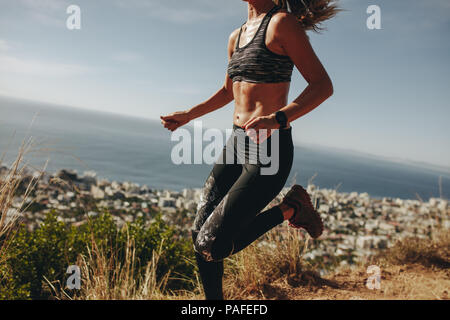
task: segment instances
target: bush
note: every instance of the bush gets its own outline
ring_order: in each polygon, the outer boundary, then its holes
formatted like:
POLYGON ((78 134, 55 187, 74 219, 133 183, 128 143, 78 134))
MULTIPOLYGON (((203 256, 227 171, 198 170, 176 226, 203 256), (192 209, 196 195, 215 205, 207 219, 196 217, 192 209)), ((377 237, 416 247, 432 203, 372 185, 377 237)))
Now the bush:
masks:
POLYGON ((69 275, 66 271, 69 265, 75 265, 80 255, 88 256, 90 249, 94 246, 106 254, 106 258, 113 257, 118 265, 126 264, 126 247, 130 239, 133 239, 136 261, 134 273, 140 278, 147 265, 152 260, 153 250, 162 252, 158 261, 157 278, 161 278, 169 272, 173 275, 183 275, 168 280, 166 290, 192 289, 194 283, 189 279, 194 279, 194 265, 187 260, 193 260, 193 253, 192 246, 188 240, 180 239, 172 228, 163 221, 160 214, 149 224, 142 218, 138 219, 132 223, 127 223, 123 228, 118 229, 112 216, 106 213, 94 218, 88 219, 86 223, 78 227, 69 226, 58 220, 56 213, 49 213, 40 227, 31 232, 26 230, 25 226, 20 227, 8 246, 7 259, 0 269, 0 299, 49 299, 52 294, 45 278, 52 283, 59 283, 64 285, 69 275))
POLYGON ((374 259, 377 260, 395 265, 416 264, 420 264, 426 267, 430 267, 432 266, 443 269, 447 269, 450 268, 450 233, 446 229, 438 231, 434 239, 430 239, 408 238, 397 241, 393 247, 379 253, 374 259))

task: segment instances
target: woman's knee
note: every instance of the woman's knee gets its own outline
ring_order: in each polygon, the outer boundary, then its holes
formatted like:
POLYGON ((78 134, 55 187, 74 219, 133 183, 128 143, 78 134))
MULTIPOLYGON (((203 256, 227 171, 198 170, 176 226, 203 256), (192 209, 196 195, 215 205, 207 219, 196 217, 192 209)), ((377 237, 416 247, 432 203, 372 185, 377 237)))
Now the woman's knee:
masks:
POLYGON ((207 261, 221 261, 232 254, 234 247, 232 239, 222 236, 217 236, 200 232, 192 231, 193 240, 194 246, 194 250, 201 255, 207 261))

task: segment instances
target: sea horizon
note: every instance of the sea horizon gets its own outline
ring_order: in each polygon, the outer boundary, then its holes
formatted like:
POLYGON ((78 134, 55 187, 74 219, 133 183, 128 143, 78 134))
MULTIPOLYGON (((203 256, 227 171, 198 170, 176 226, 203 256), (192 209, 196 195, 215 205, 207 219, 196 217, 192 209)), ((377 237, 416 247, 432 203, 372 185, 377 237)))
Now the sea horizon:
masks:
MULTIPOLYGON (((6 160, 11 161, 22 139, 30 134, 47 148, 47 152, 35 153, 32 162, 35 166, 49 158, 47 172, 54 173, 61 169, 74 170, 81 174, 85 171, 96 171, 98 179, 106 179, 110 181, 131 182, 157 189, 165 189, 177 191, 186 188, 201 188, 213 165, 175 165, 170 163, 170 149, 177 143, 170 140, 170 134, 160 124, 158 120, 110 112, 95 111, 73 106, 62 106, 55 104, 28 100, 0 95, 0 107, 7 116, 0 120, 0 155, 7 149, 6 160)), ((407 199, 420 198, 425 200, 432 197, 449 198, 450 168, 434 164, 381 156, 358 151, 318 145, 300 144, 294 141, 295 149, 294 165, 286 186, 295 182, 304 185, 314 176, 313 184, 320 188, 333 189, 337 188, 339 192, 351 192, 366 193, 375 198, 387 197, 407 199)), ((192 127, 189 125, 185 127, 192 132, 192 127)))

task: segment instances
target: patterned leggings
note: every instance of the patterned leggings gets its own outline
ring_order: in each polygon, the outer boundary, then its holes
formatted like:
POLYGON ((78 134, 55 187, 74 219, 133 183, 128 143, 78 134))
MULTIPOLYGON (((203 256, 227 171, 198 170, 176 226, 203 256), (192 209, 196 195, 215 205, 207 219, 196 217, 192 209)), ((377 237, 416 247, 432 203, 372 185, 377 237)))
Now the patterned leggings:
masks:
POLYGON ((247 137, 244 129, 234 126, 233 132, 206 181, 198 208, 192 234, 197 261, 202 281, 207 299, 222 299, 222 289, 223 259, 242 250, 265 233, 277 225, 283 222, 283 214, 277 206, 265 211, 261 212, 279 193, 284 186, 291 170, 293 157, 292 129, 277 130, 262 144, 257 145, 247 137), (263 175, 264 169, 277 168, 276 172, 263 175), (261 154, 269 155, 266 160, 262 160, 261 154))

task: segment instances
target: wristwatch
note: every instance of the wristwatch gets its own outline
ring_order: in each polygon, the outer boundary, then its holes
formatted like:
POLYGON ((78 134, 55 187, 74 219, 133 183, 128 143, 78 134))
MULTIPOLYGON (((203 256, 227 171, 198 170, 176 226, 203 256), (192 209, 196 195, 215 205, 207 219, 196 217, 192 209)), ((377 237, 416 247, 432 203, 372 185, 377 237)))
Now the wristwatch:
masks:
POLYGON ((286 128, 288 120, 286 114, 282 111, 278 111, 275 113, 275 117, 276 121, 280 124, 280 129, 286 128))

